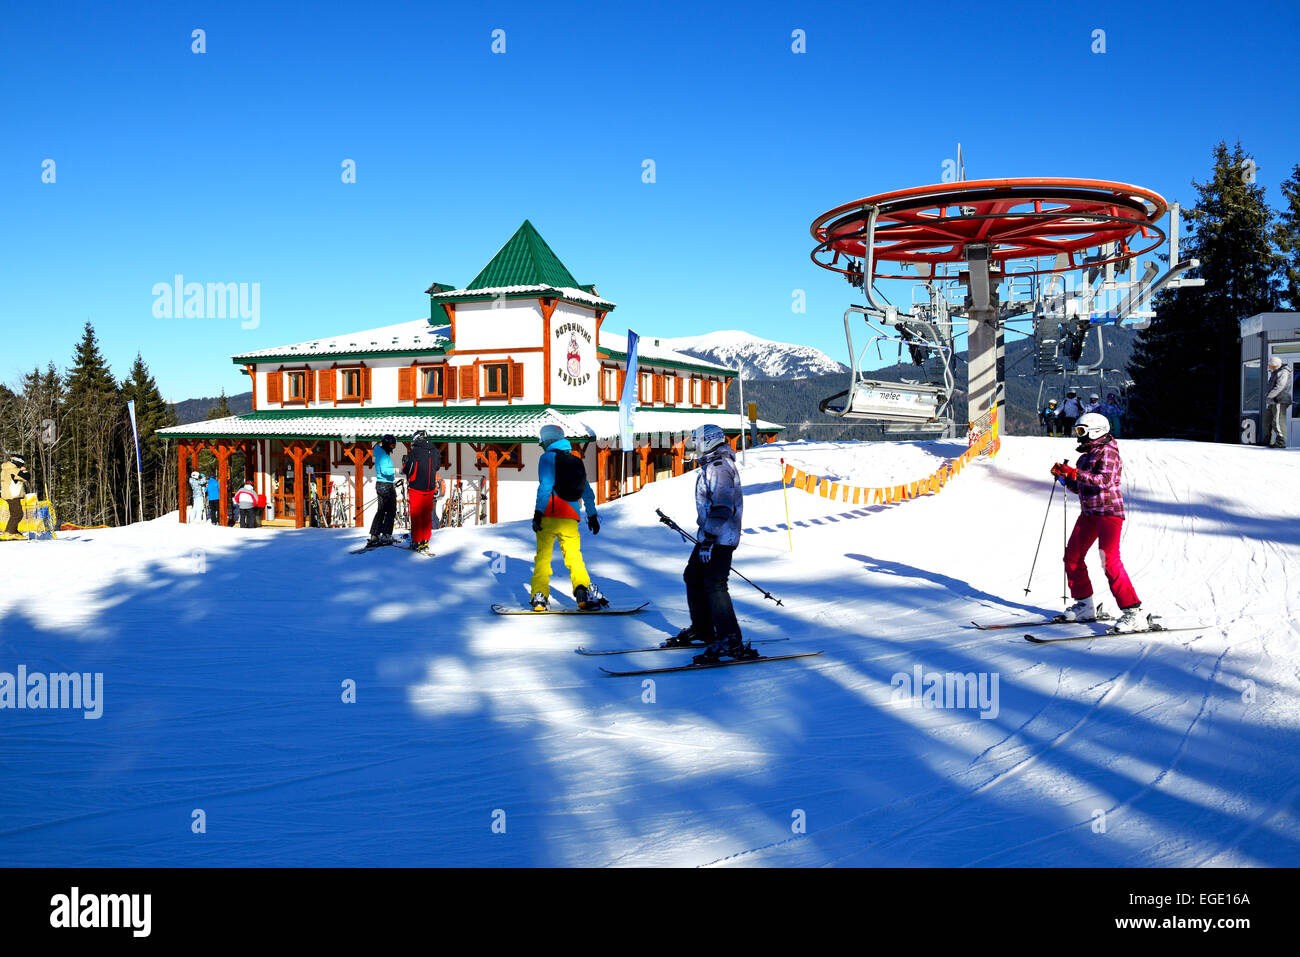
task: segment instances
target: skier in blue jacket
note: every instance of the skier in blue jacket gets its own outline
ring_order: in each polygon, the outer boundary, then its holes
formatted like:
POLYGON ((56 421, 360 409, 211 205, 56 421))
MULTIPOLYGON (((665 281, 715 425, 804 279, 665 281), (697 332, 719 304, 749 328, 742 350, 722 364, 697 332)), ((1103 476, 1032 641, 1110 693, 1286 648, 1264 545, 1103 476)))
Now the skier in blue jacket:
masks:
POLYGON ((583 461, 572 454, 572 448, 559 426, 548 424, 540 430, 538 441, 543 450, 538 467, 538 484, 532 528, 536 535, 536 550, 533 576, 530 584, 531 604, 534 611, 546 611, 549 599, 549 583, 554 545, 559 540, 561 552, 579 608, 592 611, 608 604, 591 579, 582 559, 578 526, 581 508, 585 508, 588 526, 592 534, 598 534, 599 525, 594 492, 587 480, 583 461))
POLYGON ((211 523, 217 526, 220 522, 219 516, 220 498, 220 484, 216 475, 208 478, 206 485, 207 489, 208 507, 208 516, 211 523))
POLYGON ((391 434, 385 434, 373 448, 373 457, 376 476, 377 509, 371 525, 367 546, 389 545, 393 542, 392 532, 396 513, 395 468, 391 457, 396 445, 395 437, 391 434))

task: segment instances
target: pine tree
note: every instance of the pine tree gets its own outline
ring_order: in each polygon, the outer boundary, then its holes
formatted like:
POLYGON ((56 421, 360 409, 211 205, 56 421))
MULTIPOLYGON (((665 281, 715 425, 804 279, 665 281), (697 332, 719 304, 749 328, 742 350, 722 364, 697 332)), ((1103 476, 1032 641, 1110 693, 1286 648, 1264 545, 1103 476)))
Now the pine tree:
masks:
POLYGON ((1293 167, 1290 177, 1281 183, 1284 204, 1279 213, 1275 234, 1277 245, 1286 259, 1284 266, 1286 283, 1285 295, 1291 310, 1300 311, 1300 163, 1293 167))
POLYGON ((1181 250, 1186 257, 1200 259, 1200 266, 1187 275, 1205 279, 1205 286, 1171 290, 1156 296, 1157 319, 1141 334, 1129 370, 1135 382, 1128 399, 1136 435, 1173 435, 1220 442, 1235 434, 1240 349, 1238 342, 1240 319, 1277 308, 1279 263, 1271 246, 1271 211, 1265 202, 1263 187, 1255 182, 1253 161, 1238 142, 1231 150, 1224 141, 1215 146, 1213 173, 1206 183, 1192 183, 1199 196, 1194 209, 1185 210, 1189 229, 1181 250))
MULTIPOLYGON (((140 445, 141 472, 144 486, 146 517, 162 515, 171 501, 174 471, 164 440, 157 434, 157 430, 176 424, 173 411, 163 398, 141 355, 137 353, 134 363, 120 390, 123 401, 134 400, 140 445)), ((133 472, 135 452, 128 429, 124 434, 127 450, 128 470, 133 472)))
POLYGON ((120 520, 123 503, 117 494, 124 471, 115 453, 122 428, 129 428, 115 379, 101 353, 92 324, 87 320, 82 337, 75 350, 72 364, 65 376, 68 412, 60 440, 69 442, 71 463, 63 463, 60 478, 66 472, 72 487, 63 489, 73 521, 83 524, 96 524, 120 520))

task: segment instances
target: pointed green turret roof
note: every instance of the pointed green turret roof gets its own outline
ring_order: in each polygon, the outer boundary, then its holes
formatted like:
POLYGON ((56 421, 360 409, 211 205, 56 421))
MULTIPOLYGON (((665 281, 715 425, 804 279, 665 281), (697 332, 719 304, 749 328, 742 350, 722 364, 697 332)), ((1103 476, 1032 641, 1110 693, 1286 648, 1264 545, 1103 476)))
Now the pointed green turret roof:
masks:
POLYGON ((469 285, 461 289, 450 289, 436 283, 427 290, 430 295, 431 305, 481 301, 492 299, 520 299, 542 297, 557 298, 606 312, 615 308, 615 304, 602 298, 593 284, 579 284, 530 222, 526 220, 469 285))
POLYGON ((526 219, 521 226, 466 288, 472 290, 518 286, 549 286, 559 288, 578 288, 579 284, 530 222, 526 219))

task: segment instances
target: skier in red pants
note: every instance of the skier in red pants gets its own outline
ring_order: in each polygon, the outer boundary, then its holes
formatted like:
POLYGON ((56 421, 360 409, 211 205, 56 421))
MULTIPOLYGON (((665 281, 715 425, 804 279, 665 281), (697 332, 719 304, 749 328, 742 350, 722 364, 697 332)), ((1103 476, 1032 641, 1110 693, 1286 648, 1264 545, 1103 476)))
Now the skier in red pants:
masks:
POLYGON ((424 430, 418 430, 413 434, 410 451, 401 469, 407 478, 411 523, 411 548, 418 552, 429 554, 433 514, 438 485, 437 473, 442 464, 441 450, 429 440, 424 430))
POLYGON ((1144 630, 1147 626, 1141 615, 1141 602, 1123 566, 1120 554, 1120 540, 1124 517, 1123 499, 1120 488, 1122 461, 1107 419, 1099 413, 1086 413, 1077 420, 1074 431, 1079 443, 1077 450, 1082 453, 1074 467, 1062 462, 1052 466, 1052 475, 1069 490, 1080 495, 1081 511, 1066 546, 1064 560, 1071 596, 1076 600, 1064 613, 1065 620, 1086 621, 1097 619, 1092 586, 1085 564, 1085 557, 1094 542, 1099 542, 1106 576, 1112 593, 1123 613, 1112 629, 1123 632, 1144 630))

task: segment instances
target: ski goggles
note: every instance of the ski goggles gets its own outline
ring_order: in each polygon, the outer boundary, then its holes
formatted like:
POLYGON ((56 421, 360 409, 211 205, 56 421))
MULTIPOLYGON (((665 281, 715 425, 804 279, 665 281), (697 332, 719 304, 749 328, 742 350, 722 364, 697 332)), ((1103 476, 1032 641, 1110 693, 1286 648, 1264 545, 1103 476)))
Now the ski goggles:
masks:
POLYGON ((1083 437, 1087 435, 1087 430, 1085 427, 1076 425, 1074 428, 1074 433, 1076 437, 1083 437))

